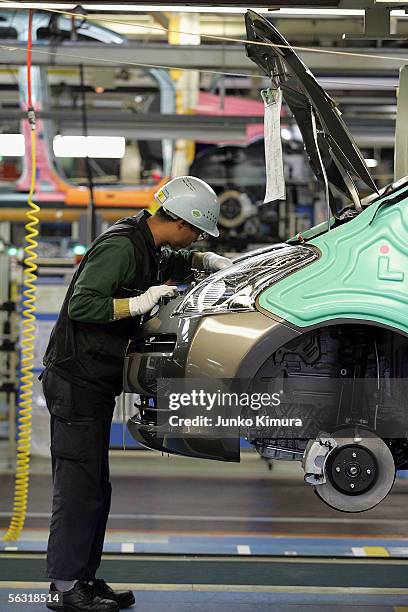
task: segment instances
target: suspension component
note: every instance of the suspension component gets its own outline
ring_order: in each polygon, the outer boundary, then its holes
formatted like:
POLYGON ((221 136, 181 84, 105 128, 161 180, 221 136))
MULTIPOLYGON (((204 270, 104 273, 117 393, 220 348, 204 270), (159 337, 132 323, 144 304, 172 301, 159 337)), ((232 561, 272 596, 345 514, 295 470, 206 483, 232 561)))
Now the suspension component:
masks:
POLYGON ((320 485, 326 482, 325 464, 329 454, 337 445, 336 440, 327 433, 321 433, 316 440, 310 440, 306 448, 302 461, 302 467, 305 473, 305 481, 310 484, 315 485, 320 485))

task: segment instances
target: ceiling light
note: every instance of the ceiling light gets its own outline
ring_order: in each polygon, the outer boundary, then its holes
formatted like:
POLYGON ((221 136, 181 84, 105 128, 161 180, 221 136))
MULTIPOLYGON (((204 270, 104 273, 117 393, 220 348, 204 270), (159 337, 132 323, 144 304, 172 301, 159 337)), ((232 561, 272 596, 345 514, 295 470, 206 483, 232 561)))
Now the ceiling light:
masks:
POLYGON ((56 157, 82 158, 86 157, 97 158, 123 158, 125 153, 125 137, 89 136, 56 136, 53 141, 53 149, 56 157))
MULTIPOLYGON (((99 4, 81 4, 83 9, 101 12, 110 12, 114 11, 126 14, 135 13, 168 12, 219 13, 234 13, 243 14, 247 12, 247 7, 210 6, 204 7, 164 5, 156 6, 149 5, 99 4)), ((76 7, 76 4, 51 3, 31 2, 4 2, 0 0, 2 6, 12 8, 60 9, 70 11, 76 7)), ((253 9, 259 12, 264 13, 268 11, 267 7, 253 9)))
MULTIPOLYGON (((210 13, 246 13, 249 7, 243 6, 202 6, 158 5, 154 6, 150 5, 134 5, 134 6, 115 4, 106 5, 90 4, 82 4, 83 8, 90 10, 105 11, 138 12, 187 12, 210 13)), ((284 16, 364 16, 365 12, 364 9, 324 9, 292 8, 272 10, 267 7, 252 8, 251 6, 251 10, 272 15, 284 16)))
MULTIPOLYGON (((165 13, 218 13, 243 14, 247 12, 247 7, 241 6, 176 6, 173 5, 169 6, 153 6, 149 4, 139 4, 135 6, 130 6, 127 4, 105 4, 99 5, 83 4, 82 6, 88 10, 92 9, 100 12, 111 11, 120 11, 124 13, 165 13)), ((267 13, 268 9, 265 7, 253 9, 259 13, 267 13)))
POLYGON ((58 3, 24 2, 9 2, 1 0, 0 6, 4 8, 22 8, 45 9, 50 9, 71 10, 75 8, 77 4, 58 3))
POLYGON ((86 252, 86 248, 84 245, 78 244, 76 245, 75 245, 73 249, 73 253, 76 255, 84 255, 86 252))
POLYGON ((0 134, 0 156, 24 157, 25 153, 25 145, 24 136, 21 134, 0 134))
MULTIPOLYGON (((205 13, 231 13, 245 14, 249 9, 245 6, 199 6, 161 5, 163 6, 141 5, 132 6, 126 5, 106 5, 84 4, 83 7, 88 10, 106 11, 137 12, 182 12, 205 13)), ((304 16, 308 17, 329 16, 364 16, 365 12, 364 9, 320 9, 294 8, 271 10, 267 7, 252 8, 250 9, 262 13, 267 13, 272 16, 276 15, 277 17, 286 16, 304 16)))
MULTIPOLYGON (((110 12, 114 11, 126 14, 135 13, 167 12, 176 13, 184 12, 205 13, 245 14, 249 8, 245 6, 223 6, 155 5, 104 4, 86 3, 81 5, 82 9, 101 12, 110 12)), ((365 9, 298 8, 282 8, 274 10, 267 7, 260 7, 251 9, 257 12, 278 17, 304 17, 308 18, 329 17, 342 17, 365 16, 365 9)), ((74 3, 50 2, 4 2, 0 0, 2 6, 12 8, 21 8, 54 9, 71 11, 78 5, 74 3)), ((391 9, 393 5, 408 5, 408 0, 376 0, 376 4, 387 4, 391 9)), ((391 16, 400 17, 406 16, 405 10, 391 10, 391 16)))
POLYGON ((289 128, 284 127, 282 128, 281 129, 281 138, 286 141, 288 141, 292 139, 292 134, 289 128))
MULTIPOLYGON (((83 4, 84 8, 100 11, 120 11, 125 13, 138 12, 174 12, 178 13, 182 12, 203 13, 235 13, 242 14, 246 13, 248 9, 244 7, 201 6, 159 5, 154 6, 150 5, 135 5, 131 6, 127 5, 97 5, 83 4)), ((257 9, 253 9, 259 12, 266 12, 268 8, 259 8, 257 9)))
POLYGON ((374 168, 378 166, 378 162, 376 159, 372 158, 369 158, 364 160, 368 168, 374 168))
MULTIPOLYGON (((101 4, 89 4, 85 3, 81 5, 83 9, 101 12, 110 12, 115 11, 124 13, 169 12, 215 13, 244 14, 249 10, 246 6, 223 6, 155 5, 101 4)), ((322 9, 292 8, 271 10, 267 7, 260 7, 251 9, 257 12, 282 17, 301 16, 299 17, 340 16, 364 16, 364 9, 322 9)), ((72 10, 77 5, 73 4, 55 3, 28 2, 1 2, 2 6, 13 8, 29 7, 43 9, 61 9, 72 10)))
POLYGON ((278 10, 271 13, 272 15, 276 13, 279 16, 294 16, 317 17, 322 16, 335 17, 340 16, 344 17, 355 16, 365 16, 365 9, 323 9, 293 8, 288 8, 284 9, 282 8, 278 10))

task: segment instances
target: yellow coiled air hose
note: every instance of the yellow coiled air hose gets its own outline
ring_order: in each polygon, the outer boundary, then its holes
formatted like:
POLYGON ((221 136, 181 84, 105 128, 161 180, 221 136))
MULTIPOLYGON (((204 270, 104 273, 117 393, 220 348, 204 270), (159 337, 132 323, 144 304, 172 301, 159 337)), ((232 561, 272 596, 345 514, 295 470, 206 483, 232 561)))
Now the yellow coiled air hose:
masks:
POLYGON ((36 178, 36 144, 35 117, 31 99, 31 80, 30 76, 31 62, 31 46, 32 10, 29 14, 29 32, 27 48, 28 113, 29 120, 31 127, 31 184, 28 199, 29 209, 26 213, 27 222, 25 226, 26 233, 25 237, 26 245, 24 249, 24 284, 22 308, 22 329, 20 379, 18 410, 18 431, 16 468, 13 513, 8 529, 3 539, 6 541, 17 540, 24 526, 26 516, 29 484, 32 409, 33 378, 35 326, 37 263, 37 242, 40 207, 32 201, 34 193, 36 178))

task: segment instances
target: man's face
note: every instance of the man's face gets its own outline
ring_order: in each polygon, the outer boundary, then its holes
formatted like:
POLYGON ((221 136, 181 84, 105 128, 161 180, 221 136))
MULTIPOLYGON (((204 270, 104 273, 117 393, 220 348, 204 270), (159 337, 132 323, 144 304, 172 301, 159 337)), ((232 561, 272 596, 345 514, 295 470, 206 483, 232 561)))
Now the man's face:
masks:
POLYGON ((181 220, 176 223, 172 224, 174 227, 168 239, 168 242, 172 249, 176 249, 185 248, 189 246, 198 239, 202 232, 197 228, 184 221, 181 220))

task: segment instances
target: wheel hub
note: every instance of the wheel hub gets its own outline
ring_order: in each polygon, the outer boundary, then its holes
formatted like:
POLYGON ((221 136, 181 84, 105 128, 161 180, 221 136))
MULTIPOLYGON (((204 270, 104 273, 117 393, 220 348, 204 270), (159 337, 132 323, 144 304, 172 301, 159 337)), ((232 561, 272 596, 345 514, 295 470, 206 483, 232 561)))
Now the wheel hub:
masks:
POLYGON ((373 432, 365 428, 355 426, 340 428, 330 435, 325 433, 320 435, 316 440, 308 442, 302 462, 306 481, 313 485, 316 493, 324 502, 333 508, 345 512, 360 512, 372 508, 383 500, 392 488, 395 477, 395 466, 392 454, 386 443, 373 432))
POLYGON ((359 495, 369 490, 375 484, 377 473, 377 462, 371 451, 366 448, 355 445, 349 445, 333 451, 329 457, 327 472, 330 480, 337 490, 348 495, 359 495))

